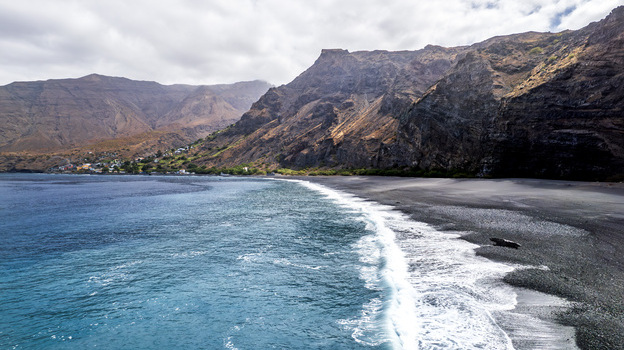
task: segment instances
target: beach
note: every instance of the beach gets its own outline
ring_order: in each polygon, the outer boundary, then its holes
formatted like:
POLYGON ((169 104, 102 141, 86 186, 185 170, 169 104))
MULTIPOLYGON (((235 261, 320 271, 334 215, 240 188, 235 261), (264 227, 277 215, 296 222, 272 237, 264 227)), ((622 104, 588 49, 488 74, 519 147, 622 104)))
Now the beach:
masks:
MULTIPOLYGON (((575 348, 574 342, 582 349, 624 349, 624 212, 624 184, 525 179, 437 179, 351 176, 347 177, 305 177, 306 180, 383 204, 392 206, 408 215, 415 221, 427 223, 442 231, 462 234, 461 238, 477 245, 476 254, 493 260, 520 266, 506 276, 504 281, 517 288, 517 315, 530 315, 546 322, 555 322, 561 326, 540 336, 555 337, 560 349, 575 348), (502 238, 520 244, 520 249, 492 245, 490 238, 502 238)), ((531 334, 517 334, 512 324, 518 320, 498 319, 511 337, 517 349, 540 348, 540 338, 531 334)))

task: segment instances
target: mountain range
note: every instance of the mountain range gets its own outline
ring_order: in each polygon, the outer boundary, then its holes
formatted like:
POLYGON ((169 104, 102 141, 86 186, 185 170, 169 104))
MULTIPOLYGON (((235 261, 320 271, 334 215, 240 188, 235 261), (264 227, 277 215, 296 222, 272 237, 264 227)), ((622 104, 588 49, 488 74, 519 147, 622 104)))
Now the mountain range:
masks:
POLYGON ((386 51, 354 52, 339 49, 323 51, 315 63, 289 84, 270 89, 232 126, 204 144, 198 164, 209 166, 230 166, 243 163, 264 167, 310 168, 314 167, 442 170, 500 177, 539 177, 581 179, 618 179, 624 175, 624 7, 618 7, 606 18, 579 30, 556 33, 531 32, 492 38, 474 45, 449 48, 429 46, 417 51, 390 52, 386 51))
POLYGON ((164 148, 174 144, 183 145, 232 124, 269 88, 269 84, 261 81, 241 82, 233 84, 206 86, 176 85, 165 86, 154 82, 139 81, 93 74, 82 78, 28 82, 16 82, 0 88, 0 152, 51 152, 89 145, 108 140, 117 140, 117 145, 130 147, 135 140, 164 148))
POLYGON ((210 134, 192 154, 195 165, 222 167, 246 164, 265 169, 284 168, 383 169, 437 171, 499 177, 538 177, 586 180, 616 180, 624 177, 624 7, 617 7, 606 18, 578 30, 555 33, 530 32, 496 37, 472 45, 448 48, 430 45, 415 51, 369 51, 351 52, 341 49, 325 49, 313 65, 288 84, 270 88, 265 82, 252 82, 230 85, 195 87, 184 85, 163 86, 155 83, 92 75, 80 79, 11 84, 0 88, 0 151, 47 151, 110 140, 143 145, 141 150, 151 152, 210 134))

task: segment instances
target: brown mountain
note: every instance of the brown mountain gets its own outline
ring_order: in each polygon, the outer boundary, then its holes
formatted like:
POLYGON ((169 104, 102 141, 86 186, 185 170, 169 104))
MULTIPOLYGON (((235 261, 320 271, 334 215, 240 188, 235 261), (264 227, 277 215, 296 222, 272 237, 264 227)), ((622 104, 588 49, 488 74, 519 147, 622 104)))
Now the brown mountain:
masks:
POLYGON ((345 50, 324 50, 316 63, 289 84, 268 91, 235 126, 223 133, 208 146, 237 143, 214 161, 235 164, 262 159, 270 163, 278 161, 285 166, 303 167, 324 162, 330 165, 350 165, 350 161, 341 156, 351 157, 361 151, 367 154, 374 151, 381 141, 392 138, 392 134, 398 123, 389 112, 400 109, 415 100, 452 65, 457 54, 462 49, 448 49, 431 46, 423 50, 412 52, 390 52, 382 51, 349 53, 345 50))
POLYGON ((624 7, 618 7, 605 19, 579 30, 556 33, 528 33, 497 37, 466 47, 447 48, 432 46, 416 51, 393 52, 381 51, 350 53, 344 50, 324 50, 315 64, 289 84, 271 89, 235 124, 204 145, 204 158, 197 163, 219 166, 252 163, 269 167, 400 168, 458 171, 498 176, 523 176, 586 179, 605 179, 624 175, 624 92, 623 88, 624 58, 624 7))
POLYGON ((47 152, 67 150, 74 147, 88 145, 107 140, 116 140, 118 146, 131 146, 133 142, 153 143, 156 139, 164 146, 174 141, 182 144, 205 136, 238 120, 257 98, 267 91, 269 84, 260 81, 246 82, 227 85, 203 86, 177 85, 166 86, 154 82, 138 81, 92 74, 83 78, 29 82, 18 82, 0 87, 0 152, 47 152))

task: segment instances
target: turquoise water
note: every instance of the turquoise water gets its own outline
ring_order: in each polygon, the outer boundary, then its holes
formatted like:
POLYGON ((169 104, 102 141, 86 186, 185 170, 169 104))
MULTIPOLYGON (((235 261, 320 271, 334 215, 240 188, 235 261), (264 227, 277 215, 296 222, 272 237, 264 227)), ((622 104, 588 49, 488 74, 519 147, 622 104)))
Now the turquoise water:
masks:
POLYGON ((346 211, 299 184, 279 181, 205 177, 153 177, 2 175, 0 184, 1 294, 0 301, 0 348, 76 349, 93 347, 109 349, 155 349, 174 348, 197 349, 329 349, 388 348, 391 342, 382 329, 371 328, 356 341, 349 321, 359 319, 364 304, 375 298, 385 299, 384 291, 365 288, 359 273, 364 264, 351 246, 368 231, 360 215, 346 211))
POLYGON ((8 349, 494 349, 513 349, 510 338, 497 324, 493 314, 514 308, 516 295, 500 281, 503 275, 514 268, 475 257, 473 245, 414 221, 389 208, 307 182, 225 177, 119 176, 0 174, 0 349, 8 349))

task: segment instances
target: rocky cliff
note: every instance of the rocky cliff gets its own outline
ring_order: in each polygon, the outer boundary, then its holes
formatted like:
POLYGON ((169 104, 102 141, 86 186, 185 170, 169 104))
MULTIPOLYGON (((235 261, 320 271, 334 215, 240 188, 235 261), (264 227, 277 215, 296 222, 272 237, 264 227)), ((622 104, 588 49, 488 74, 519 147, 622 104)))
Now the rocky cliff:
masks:
POLYGON ((448 48, 429 46, 417 51, 392 52, 380 51, 350 53, 344 50, 323 50, 315 64, 289 84, 271 89, 234 125, 206 143, 201 163, 208 165, 231 165, 251 162, 259 166, 310 167, 407 168, 429 170, 463 171, 482 175, 593 179, 616 178, 624 173, 624 83, 624 6, 616 9, 605 19, 579 30, 556 33, 527 33, 493 38, 467 47, 448 48))
POLYGON ((414 102, 454 64, 458 53, 464 48, 446 48, 429 46, 423 50, 399 52, 378 51, 349 53, 345 50, 323 50, 316 63, 289 84, 271 89, 233 126, 205 145, 205 150, 228 148, 215 156, 210 155, 204 159, 211 164, 231 165, 248 162, 256 162, 293 167, 324 166, 335 167, 382 167, 377 156, 381 146, 396 142, 397 118, 410 104, 414 102))
POLYGON ((154 82, 136 81, 93 74, 82 78, 31 82, 16 82, 0 88, 0 152, 10 152, 21 151, 40 152, 58 151, 112 139, 132 141, 136 135, 143 135, 141 143, 151 138, 169 135, 166 139, 187 142, 205 136, 238 120, 257 98, 267 91, 269 84, 258 81, 226 85, 204 86, 177 85, 165 86, 154 82))
POLYGON ((520 176, 587 179, 607 178, 624 174, 624 93, 622 82, 624 71, 624 8, 618 8, 606 19, 580 30, 557 33, 530 33, 492 39, 472 47, 401 119, 399 130, 399 143, 409 156, 409 166, 463 169, 471 172, 501 176, 520 176))

